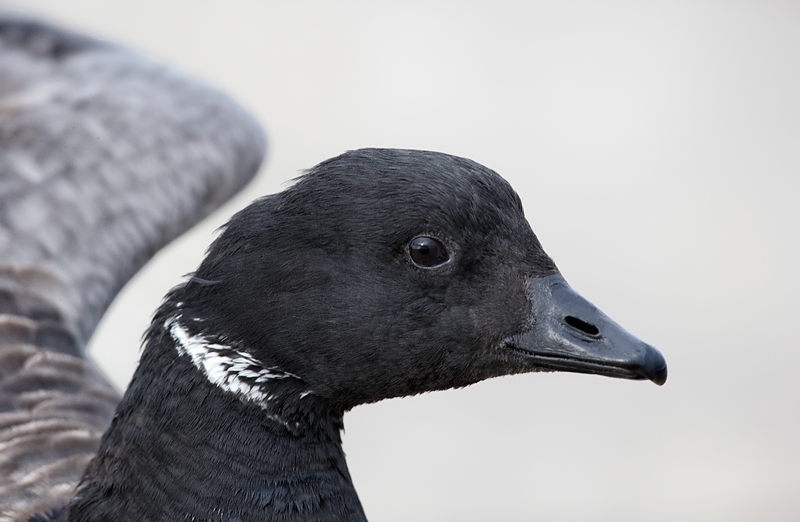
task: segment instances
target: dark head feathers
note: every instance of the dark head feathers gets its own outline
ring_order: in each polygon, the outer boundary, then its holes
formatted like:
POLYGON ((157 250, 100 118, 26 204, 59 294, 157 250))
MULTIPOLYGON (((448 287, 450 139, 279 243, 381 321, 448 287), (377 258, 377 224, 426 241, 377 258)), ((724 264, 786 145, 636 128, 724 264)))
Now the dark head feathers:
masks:
POLYGON ((520 200, 509 184, 495 172, 472 161, 435 152, 380 149, 354 150, 315 166, 284 192, 260 199, 232 218, 193 277, 199 281, 219 282, 212 286, 190 282, 173 294, 166 306, 168 311, 175 302, 191 303, 191 313, 202 319, 197 325, 198 332, 208 332, 247 347, 257 360, 301 376, 314 392, 342 409, 384 398, 468 384, 500 372, 491 365, 474 364, 502 339, 522 329, 528 309, 524 279, 557 271, 525 220, 520 200), (442 242, 450 259, 446 266, 432 270, 420 269, 409 259, 408 243, 417 236, 430 236, 442 242))

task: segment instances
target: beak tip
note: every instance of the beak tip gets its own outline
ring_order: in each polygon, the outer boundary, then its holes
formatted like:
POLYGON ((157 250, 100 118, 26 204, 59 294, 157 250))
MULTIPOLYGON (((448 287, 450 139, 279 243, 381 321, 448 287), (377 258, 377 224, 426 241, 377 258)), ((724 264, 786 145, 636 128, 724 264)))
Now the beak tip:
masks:
POLYGON ((667 370, 666 366, 665 366, 662 371, 660 371, 658 375, 654 375, 651 379, 656 385, 661 386, 665 384, 667 380, 667 370))
POLYGON ((658 385, 661 386, 666 383, 668 375, 668 370, 666 361, 662 354, 658 350, 651 346, 647 345, 647 349, 643 366, 646 378, 658 385))

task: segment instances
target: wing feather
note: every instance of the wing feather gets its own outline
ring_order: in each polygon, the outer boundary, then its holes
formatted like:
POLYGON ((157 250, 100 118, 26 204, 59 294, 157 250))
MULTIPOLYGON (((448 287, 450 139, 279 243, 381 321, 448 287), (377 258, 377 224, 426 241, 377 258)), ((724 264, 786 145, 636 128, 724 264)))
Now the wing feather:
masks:
POLYGON ((66 503, 109 423, 120 396, 85 355, 85 344, 114 296, 154 253, 239 191, 253 176, 262 162, 266 145, 260 127, 244 109, 227 96, 148 57, 37 21, 0 12, 0 520, 23 520, 66 503))

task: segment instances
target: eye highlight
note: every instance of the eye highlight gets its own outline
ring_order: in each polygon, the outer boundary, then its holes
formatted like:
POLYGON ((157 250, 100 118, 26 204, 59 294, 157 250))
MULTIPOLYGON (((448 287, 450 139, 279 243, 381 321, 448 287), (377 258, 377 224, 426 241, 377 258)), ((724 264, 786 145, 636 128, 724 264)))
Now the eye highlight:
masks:
POLYGON ((410 241, 408 246, 409 254, 413 263, 419 267, 424 268, 433 268, 441 265, 445 263, 449 260, 449 256, 443 244, 438 240, 432 237, 424 236, 418 236, 410 241))

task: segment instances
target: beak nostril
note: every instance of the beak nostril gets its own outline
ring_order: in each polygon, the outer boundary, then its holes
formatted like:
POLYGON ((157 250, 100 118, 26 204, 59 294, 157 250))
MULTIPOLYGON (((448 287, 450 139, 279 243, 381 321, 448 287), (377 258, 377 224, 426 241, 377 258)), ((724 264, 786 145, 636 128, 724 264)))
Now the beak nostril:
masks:
POLYGON ((595 326, 580 319, 572 316, 566 316, 565 321, 568 325, 582 332, 592 336, 597 336, 599 333, 599 329, 595 326))

